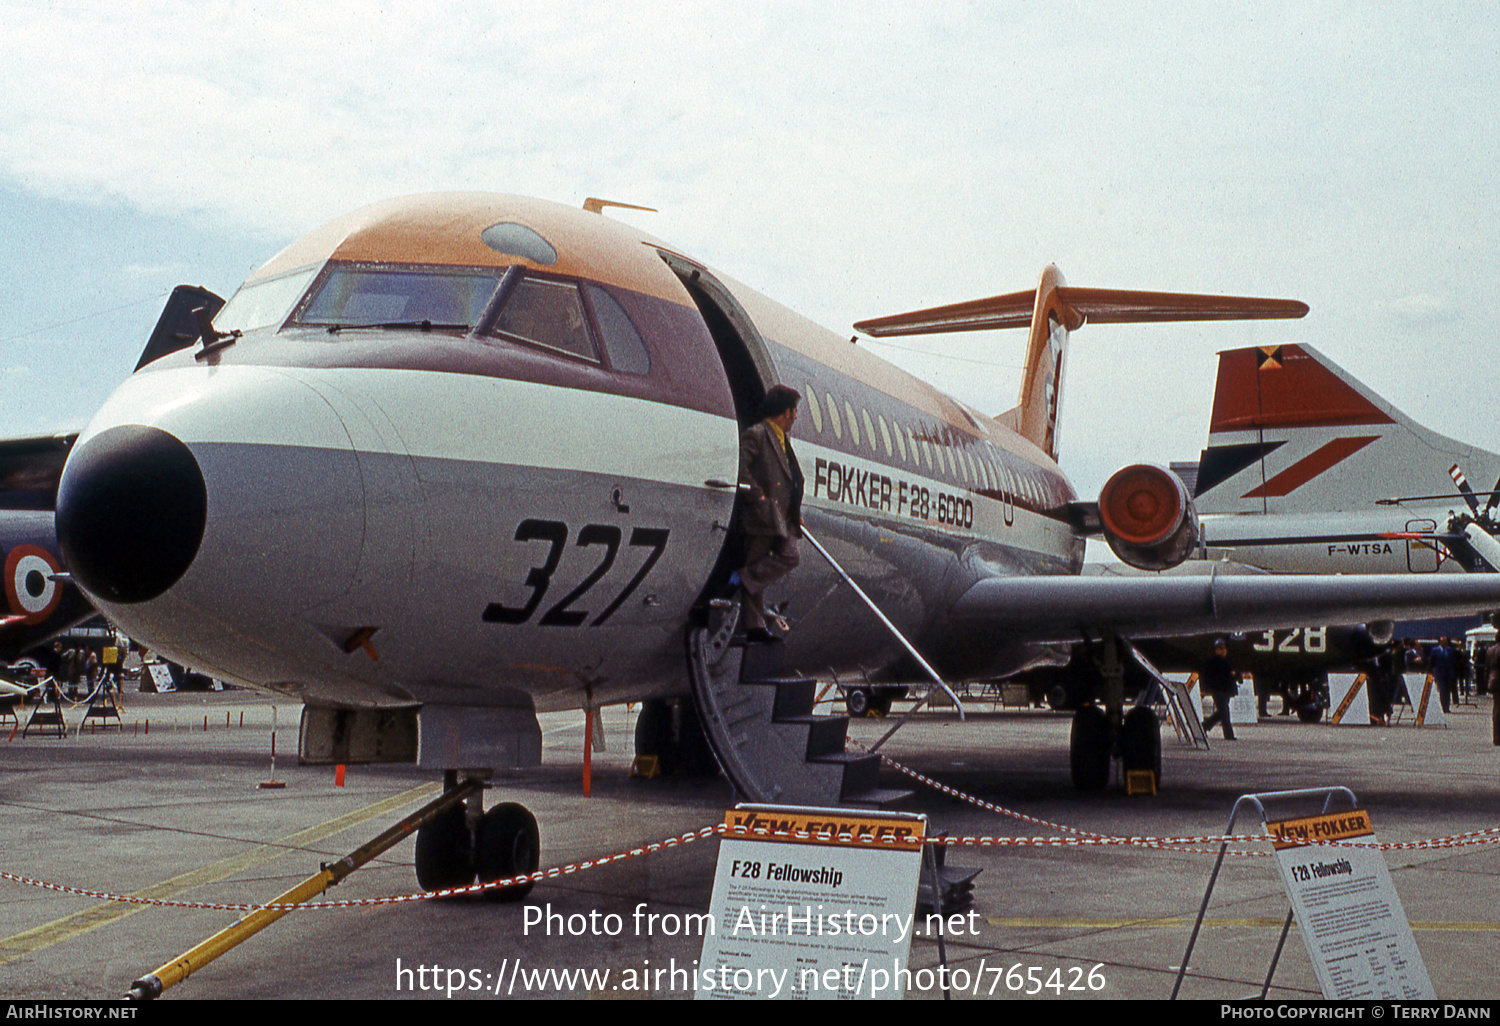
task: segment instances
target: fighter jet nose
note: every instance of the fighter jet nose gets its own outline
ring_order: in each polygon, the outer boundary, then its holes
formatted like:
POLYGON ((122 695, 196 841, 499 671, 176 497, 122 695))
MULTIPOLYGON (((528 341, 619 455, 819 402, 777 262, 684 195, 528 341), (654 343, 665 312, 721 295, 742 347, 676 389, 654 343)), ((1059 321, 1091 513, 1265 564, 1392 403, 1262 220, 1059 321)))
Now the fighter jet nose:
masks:
POLYGON ((196 458, 182 441, 161 429, 140 425, 125 425, 107 429, 73 450, 61 477, 56 514, 58 541, 69 570, 84 590, 106 600, 122 603, 144 602, 160 596, 182 577, 196 556, 204 534, 207 510, 206 484, 196 458))

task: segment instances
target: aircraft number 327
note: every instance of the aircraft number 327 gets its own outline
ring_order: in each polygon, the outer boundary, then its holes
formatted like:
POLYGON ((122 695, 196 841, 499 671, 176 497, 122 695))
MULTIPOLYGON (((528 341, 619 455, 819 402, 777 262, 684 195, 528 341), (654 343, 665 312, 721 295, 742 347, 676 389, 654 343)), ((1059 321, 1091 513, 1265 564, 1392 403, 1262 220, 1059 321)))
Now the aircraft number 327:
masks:
MULTIPOLYGON (((549 545, 542 565, 531 568, 523 583, 531 592, 524 604, 514 607, 495 602, 489 604, 482 615, 483 622, 506 624, 525 624, 533 618, 548 591, 567 544, 570 528, 563 522, 530 518, 519 523, 514 540, 518 542, 546 541, 549 545)), ((572 608, 609 573, 615 562, 622 540, 622 529, 614 525, 588 524, 578 532, 576 546, 581 548, 598 547, 603 550, 599 563, 568 593, 545 611, 537 622, 543 626, 579 627, 588 620, 591 611, 572 608)), ((664 553, 670 531, 665 528, 633 528, 628 543, 629 547, 651 549, 641 567, 618 594, 588 625, 595 627, 605 623, 644 580, 664 553)))

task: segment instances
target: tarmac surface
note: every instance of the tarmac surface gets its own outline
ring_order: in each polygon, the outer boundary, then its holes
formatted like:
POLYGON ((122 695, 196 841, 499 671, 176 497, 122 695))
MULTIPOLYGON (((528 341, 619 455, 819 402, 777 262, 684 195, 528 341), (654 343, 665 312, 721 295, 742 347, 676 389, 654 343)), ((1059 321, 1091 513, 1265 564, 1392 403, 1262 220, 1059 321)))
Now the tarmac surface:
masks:
MULTIPOLYGON (((332 768, 295 765, 296 705, 234 690, 218 694, 127 695, 121 726, 61 739, 11 736, 0 755, 1 869, 16 876, 79 889, 208 905, 267 901, 377 834, 439 792, 433 776, 403 767, 351 767, 339 787, 332 768), (278 725, 275 778, 287 786, 270 790, 272 713, 278 725)), ((959 836, 1066 836, 1057 825, 1112 836, 1219 836, 1241 794, 1337 785, 1352 788, 1386 843, 1443 839, 1500 826, 1500 751, 1492 746, 1490 698, 1454 708, 1447 726, 1336 727, 1281 718, 1239 727, 1239 740, 1196 752, 1163 728, 1164 782, 1159 796, 1127 795, 1117 783, 1103 794, 1080 796, 1068 783, 1068 716, 971 704, 967 724, 947 712, 920 713, 885 746, 887 755, 970 795, 1042 821, 1033 825, 921 787, 900 809, 926 814, 932 830, 959 836)), ((665 917, 709 910, 719 839, 710 838, 540 882, 522 905, 466 897, 295 911, 171 989, 161 999, 323 998, 688 997, 680 974, 643 990, 621 985, 632 974, 694 965, 703 938, 637 933, 630 918, 640 903, 665 917), (525 926, 526 904, 566 916, 616 913, 626 925, 620 935, 546 936, 525 926), (609 979, 536 975, 547 970, 610 970, 609 979)), ((1129 846, 951 847, 948 865, 976 867, 974 934, 947 938, 947 960, 983 981, 967 998, 1025 998, 1029 971, 1044 984, 1029 1000, 1168 998, 1218 849, 1205 842, 1188 851, 1129 846)), ((216 908, 125 904, 0 878, 0 999, 107 999, 244 914, 216 908)), ((605 709, 607 751, 594 754, 592 798, 581 795, 582 714, 544 715, 544 767, 497 781, 485 802, 520 801, 540 820, 544 868, 600 858, 718 823, 734 799, 723 779, 631 779, 633 710, 605 709)), ((1493 966, 1500 923, 1500 851, 1486 843, 1385 851, 1387 865, 1440 1000, 1500 998, 1493 966)), ((1279 874, 1270 858, 1240 856, 1225 861, 1181 993, 1185 999, 1223 1001, 1258 995, 1288 906, 1279 874)), ((383 898, 417 893, 409 838, 328 893, 327 900, 383 898)), ((1274 976, 1271 998, 1318 999, 1321 991, 1295 925, 1274 976)), ((910 946, 912 970, 938 965, 938 944, 918 934, 910 946)), ((871 743, 892 720, 851 723, 850 737, 871 743)), ((907 999, 942 998, 941 989, 912 986, 907 999)), ((888 767, 884 786, 911 786, 888 767)), ((1252 816, 1238 832, 1260 832, 1252 816)))

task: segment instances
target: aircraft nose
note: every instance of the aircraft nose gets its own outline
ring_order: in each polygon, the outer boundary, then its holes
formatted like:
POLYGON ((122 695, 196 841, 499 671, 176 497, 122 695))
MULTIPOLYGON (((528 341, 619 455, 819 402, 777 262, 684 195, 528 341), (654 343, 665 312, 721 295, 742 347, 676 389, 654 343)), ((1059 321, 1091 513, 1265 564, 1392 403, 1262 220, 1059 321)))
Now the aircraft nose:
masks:
POLYGON ((146 602, 163 594, 183 576, 197 554, 206 526, 207 498, 204 476, 192 452, 178 437, 156 427, 134 424, 113 427, 89 439, 72 453, 61 478, 56 511, 58 542, 70 571, 88 592, 122 604, 146 602))

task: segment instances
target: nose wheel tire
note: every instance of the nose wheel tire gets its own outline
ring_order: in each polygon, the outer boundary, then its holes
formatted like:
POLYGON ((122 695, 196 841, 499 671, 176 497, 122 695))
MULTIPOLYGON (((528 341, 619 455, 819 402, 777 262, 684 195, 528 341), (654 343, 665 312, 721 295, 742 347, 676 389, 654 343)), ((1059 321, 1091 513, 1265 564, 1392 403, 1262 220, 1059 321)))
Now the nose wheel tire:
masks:
MULTIPOLYGON (((504 803, 488 811, 481 820, 477 831, 475 864, 479 881, 484 883, 536 871, 539 866, 540 844, 536 818, 526 809, 517 803, 504 803)), ((495 889, 485 892, 491 900, 509 902, 520 900, 531 892, 534 882, 528 882, 514 886, 495 889)))
POLYGON ((416 841, 415 866, 418 883, 422 889, 428 891, 467 886, 475 877, 470 834, 465 820, 466 810, 460 805, 446 810, 419 828, 416 841))

